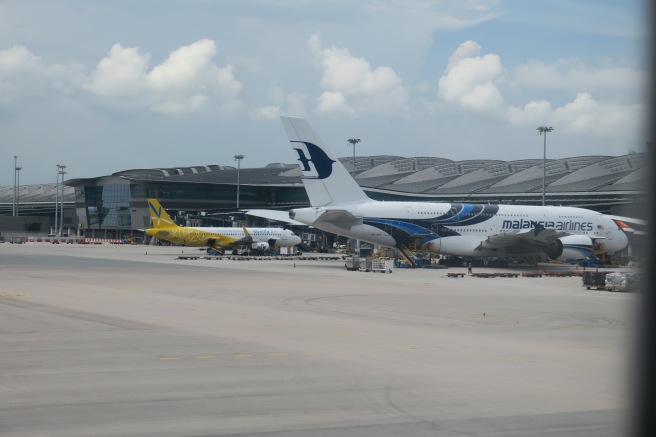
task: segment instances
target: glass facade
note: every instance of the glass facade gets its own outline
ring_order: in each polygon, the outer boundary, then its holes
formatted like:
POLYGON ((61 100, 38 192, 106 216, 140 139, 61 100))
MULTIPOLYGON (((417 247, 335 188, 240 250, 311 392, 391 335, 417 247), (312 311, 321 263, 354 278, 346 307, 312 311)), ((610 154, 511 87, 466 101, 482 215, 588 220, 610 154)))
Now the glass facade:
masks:
POLYGON ((130 208, 130 187, 129 182, 118 179, 110 183, 84 187, 83 193, 86 212, 86 216, 87 227, 91 229, 102 229, 106 228, 123 229, 131 229, 130 208))
MULTIPOLYGON (((111 230, 126 231, 148 227, 150 216, 146 206, 146 198, 154 198, 166 202, 172 210, 194 211, 203 209, 233 211, 236 205, 236 186, 231 184, 163 183, 155 182, 138 182, 114 176, 87 180, 87 185, 79 185, 75 187, 78 221, 83 229, 94 230, 111 230)), ((304 187, 285 187, 261 185, 257 186, 240 185, 240 208, 272 208, 306 206, 309 202, 304 187)))
MULTIPOLYGON (((140 187, 133 190, 132 199, 142 198, 173 199, 195 201, 206 201, 216 204, 221 204, 225 207, 232 207, 236 202, 236 185, 200 184, 167 184, 147 183, 140 187)), ((274 207, 281 204, 308 204, 309 200, 304 187, 287 187, 240 185, 239 189, 240 205, 244 207, 274 207)))
MULTIPOLYGON (((236 187, 229 185, 190 184, 169 184, 147 183, 144 184, 145 198, 155 198, 161 200, 171 199, 188 200, 203 200, 210 199, 214 201, 235 201, 236 197, 236 187)), ((245 199, 248 195, 245 191, 245 186, 240 186, 240 198, 245 199)))

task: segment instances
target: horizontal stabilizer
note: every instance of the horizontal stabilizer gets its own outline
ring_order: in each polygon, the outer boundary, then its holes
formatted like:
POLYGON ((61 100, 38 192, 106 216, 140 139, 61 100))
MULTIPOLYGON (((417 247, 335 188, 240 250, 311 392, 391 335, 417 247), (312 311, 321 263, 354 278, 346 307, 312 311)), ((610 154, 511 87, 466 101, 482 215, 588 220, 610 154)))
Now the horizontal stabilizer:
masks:
POLYGON ((314 223, 324 222, 337 223, 351 223, 355 221, 359 221, 363 218, 354 215, 347 210, 343 209, 326 209, 318 216, 314 223))
POLYGON ((301 222, 289 218, 289 214, 287 211, 256 209, 245 211, 246 215, 254 216, 282 222, 294 225, 298 225, 305 226, 305 224, 301 222))
POLYGON ((627 234, 634 236, 647 236, 646 228, 648 223, 644 220, 637 219, 619 216, 609 216, 616 224, 621 230, 627 234))

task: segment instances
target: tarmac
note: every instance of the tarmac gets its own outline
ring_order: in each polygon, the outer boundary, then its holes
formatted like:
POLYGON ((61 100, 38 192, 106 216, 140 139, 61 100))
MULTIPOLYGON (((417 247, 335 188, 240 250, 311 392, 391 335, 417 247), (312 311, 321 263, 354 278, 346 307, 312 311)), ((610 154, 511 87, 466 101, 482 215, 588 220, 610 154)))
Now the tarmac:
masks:
MULTIPOLYGON (((503 278, 447 277, 447 273, 467 270, 394 269, 392 273, 348 272, 342 260, 176 260, 182 254, 199 254, 195 248, 118 245, 58 245, 42 243, 0 244, 0 434, 4 437, 61 436, 312 436, 626 436, 631 414, 636 306, 640 304, 640 293, 615 293, 584 288, 580 277, 503 278)), ((511 270, 474 268, 475 272, 511 270)))

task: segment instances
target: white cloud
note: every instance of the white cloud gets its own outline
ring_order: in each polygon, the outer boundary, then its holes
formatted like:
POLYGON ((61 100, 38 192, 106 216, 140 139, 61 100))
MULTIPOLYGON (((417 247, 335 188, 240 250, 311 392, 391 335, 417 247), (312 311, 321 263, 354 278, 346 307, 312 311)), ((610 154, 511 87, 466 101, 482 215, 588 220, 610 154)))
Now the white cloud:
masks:
POLYGON ((594 68, 576 59, 568 59, 550 63, 533 60, 516 67, 512 73, 513 80, 524 86, 532 86, 579 91, 584 90, 604 89, 608 88, 613 89, 633 87, 637 84, 644 84, 646 79, 644 73, 634 69, 623 67, 610 67, 594 68))
POLYGON ((32 70, 40 66, 40 62, 39 58, 32 54, 24 46, 13 46, 8 49, 0 51, 0 73, 4 74, 19 73, 32 70))
POLYGON ((258 118, 269 119, 276 119, 281 113, 281 109, 277 106, 265 106, 267 107, 258 108, 255 112, 254 116, 258 118))
POLYGON ((235 81, 233 73, 234 65, 228 65, 222 69, 212 64, 212 59, 216 54, 216 46, 214 41, 205 39, 183 47, 171 53, 167 60, 154 68, 148 75, 148 81, 150 85, 158 89, 169 90, 178 90, 184 93, 190 89, 199 88, 225 95, 232 96, 237 95, 241 89, 241 84, 235 81))
POLYGON ((208 97, 203 95, 185 95, 183 96, 176 96, 165 99, 160 103, 153 104, 150 108, 156 111, 170 114, 194 112, 203 107, 208 102, 208 97))
POLYGON ((540 101, 532 101, 524 105, 524 107, 509 107, 508 114, 509 122, 512 124, 520 127, 537 125, 551 119, 553 112, 552 104, 547 101, 542 100, 540 101))
POLYGON ((385 19, 386 23, 393 23, 397 26, 403 26, 404 36, 394 35, 398 38, 404 37, 407 32, 422 34, 428 34, 440 30, 469 28, 493 18, 499 14, 496 10, 501 0, 376 0, 365 4, 363 8, 370 13, 369 17, 373 19, 385 19))
POLYGON ((508 81, 499 56, 492 54, 480 55, 480 46, 471 40, 460 45, 449 59, 448 67, 439 81, 439 96, 446 102, 477 113, 501 118, 511 125, 521 128, 549 124, 566 133, 616 137, 622 133, 638 131, 644 119, 645 107, 640 104, 620 104, 611 100, 602 103, 583 90, 591 88, 605 89, 625 86, 627 80, 638 80, 642 75, 637 71, 619 68, 593 69, 574 61, 563 61, 553 64, 529 62, 514 70, 511 82, 514 87, 526 92, 534 92, 536 86, 576 90, 576 99, 559 107, 546 100, 532 100, 522 106, 506 106, 499 84, 508 81))
POLYGON ((39 95, 47 95, 52 92, 67 94, 74 92, 83 80, 83 68, 77 64, 48 66, 38 57, 30 52, 26 47, 17 45, 4 50, 0 50, 0 103, 10 104, 19 104, 27 97, 39 95))
POLYGON ((574 101, 555 110, 552 119, 552 123, 558 126, 565 132, 598 136, 615 135, 619 133, 638 130, 642 124, 645 108, 641 105, 626 105, 610 104, 602 105, 594 99, 587 93, 579 93, 574 101))
POLYGON ((19 46, 15 46, 0 52, 0 103, 11 103, 16 101, 23 97, 28 96, 34 93, 36 88, 42 87, 43 78, 45 71, 39 59, 28 51, 25 47, 19 46))
POLYGON ((511 107, 508 111, 509 120, 511 124, 520 127, 533 127, 543 124, 552 125, 564 133, 577 134, 601 137, 620 137, 629 132, 639 132, 644 120, 646 108, 641 104, 625 105, 614 103, 601 104, 588 93, 578 93, 573 101, 554 109, 548 101, 536 101, 527 103, 523 108, 517 107, 511 107))
POLYGON ((84 88, 104 97, 112 97, 129 96, 139 92, 143 87, 146 81, 146 70, 149 59, 149 55, 140 53, 138 48, 125 48, 119 43, 113 45, 108 55, 100 61, 92 75, 90 83, 84 88))
POLYGON ((350 116, 354 116, 357 115, 355 110, 348 104, 345 95, 339 92, 333 92, 325 91, 319 98, 319 104, 317 109, 319 113, 337 113, 346 114, 350 116))
POLYGON ((267 119, 276 119, 280 114, 284 114, 298 116, 306 116, 307 94, 297 93, 293 92, 285 95, 285 91, 278 83, 271 86, 268 95, 270 104, 260 107, 253 113, 255 117, 267 119))
POLYGON ((117 98, 124 102, 148 105, 152 110, 168 113, 193 112, 210 103, 215 103, 219 106, 226 105, 234 106, 241 90, 242 84, 235 79, 233 72, 234 67, 230 65, 221 68, 212 63, 216 53, 216 46, 213 41, 205 39, 173 51, 166 60, 147 72, 149 55, 140 53, 138 48, 125 48, 118 44, 114 45, 107 56, 98 64, 86 89, 103 97, 117 98))
POLYGON ((323 70, 321 85, 324 91, 320 97, 318 111, 325 113, 339 113, 351 115, 377 114, 399 114, 408 111, 408 92, 402 85, 401 80, 391 68, 387 67, 372 68, 370 64, 365 59, 352 56, 347 50, 334 47, 322 49, 318 34, 314 34, 309 40, 308 44, 313 53, 316 65, 323 70))
POLYGON ((497 81, 501 80, 504 73, 500 58, 496 55, 491 54, 480 56, 480 46, 472 41, 463 42, 449 59, 448 67, 439 81, 439 96, 446 101, 457 104, 463 108, 492 115, 497 115, 499 110, 503 107, 503 98, 496 84, 497 81))

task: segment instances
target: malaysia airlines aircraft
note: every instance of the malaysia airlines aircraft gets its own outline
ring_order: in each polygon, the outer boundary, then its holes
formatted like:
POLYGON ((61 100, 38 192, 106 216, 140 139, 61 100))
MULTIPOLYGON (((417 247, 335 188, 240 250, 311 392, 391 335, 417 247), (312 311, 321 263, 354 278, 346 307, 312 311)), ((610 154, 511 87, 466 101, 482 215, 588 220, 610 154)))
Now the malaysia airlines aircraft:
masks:
POLYGON ((146 234, 164 240, 189 246, 206 246, 219 252, 223 252, 223 249, 230 249, 247 246, 257 250, 266 250, 275 246, 293 246, 301 243, 301 239, 291 231, 280 228, 248 228, 244 226, 240 228, 234 227, 185 227, 177 225, 162 207, 156 199, 148 199, 149 209, 153 227, 145 230, 146 234))
POLYGON ((300 162, 303 175, 303 182, 312 207, 296 209, 289 212, 289 218, 328 232, 399 250, 410 260, 409 248, 429 249, 439 254, 473 257, 504 257, 546 253, 552 259, 564 260, 585 258, 597 247, 611 254, 625 248, 628 243, 626 232, 633 231, 626 223, 634 219, 605 215, 594 211, 572 207, 426 202, 376 201, 369 198, 340 162, 324 144, 305 119, 283 116, 282 122, 300 162))

